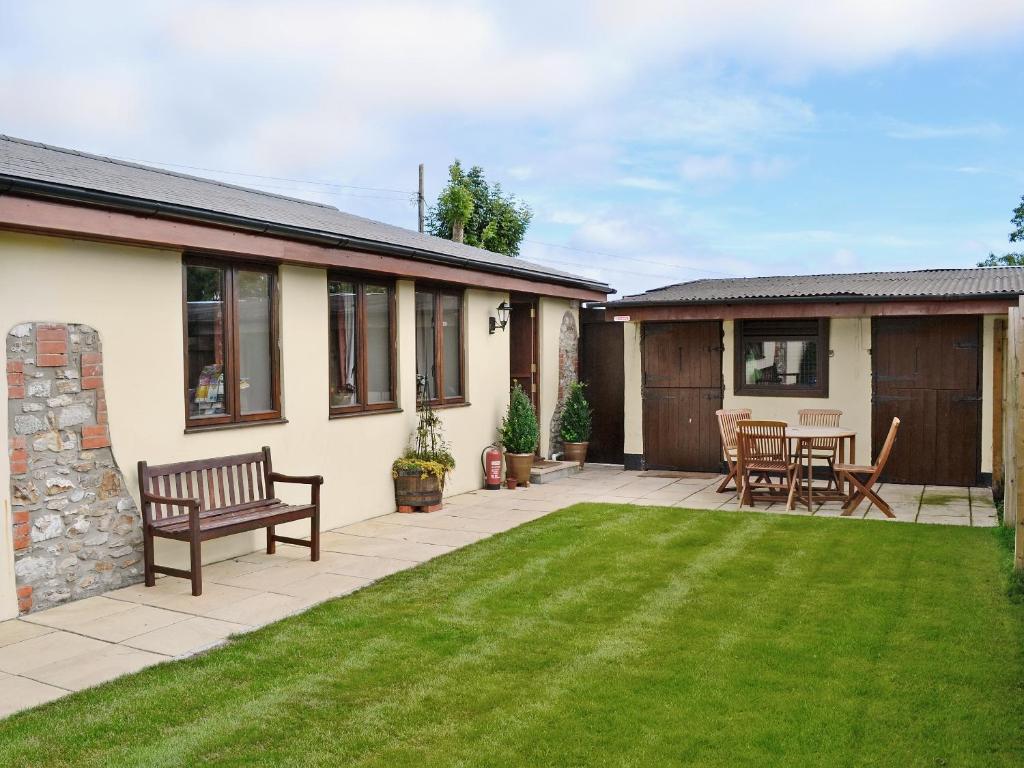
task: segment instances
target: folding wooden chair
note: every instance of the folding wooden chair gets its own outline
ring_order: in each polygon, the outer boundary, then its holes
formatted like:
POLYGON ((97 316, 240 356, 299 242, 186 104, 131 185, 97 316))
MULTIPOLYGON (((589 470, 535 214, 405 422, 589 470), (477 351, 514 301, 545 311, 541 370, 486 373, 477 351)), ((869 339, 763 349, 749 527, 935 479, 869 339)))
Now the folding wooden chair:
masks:
MULTIPOLYGON (((813 467, 814 461, 825 462, 830 470, 828 487, 835 487, 838 491, 838 480, 835 470, 839 445, 839 438, 816 438, 810 441, 811 462, 813 467)), ((799 424, 803 426, 814 426, 839 427, 843 411, 835 409, 800 409, 798 412, 799 424)))
POLYGON ((737 469, 738 448, 736 430, 736 425, 739 420, 750 420, 752 411, 748 409, 736 409, 734 410, 717 410, 715 414, 718 421, 723 451, 723 457, 728 469, 728 473, 716 490, 720 493, 726 492, 730 481, 735 480, 738 489, 737 469))
POLYGON ((798 481, 799 465, 792 461, 786 436, 786 422, 741 420, 737 422, 739 506, 754 506, 754 495, 750 478, 752 472, 762 477, 764 482, 758 485, 759 495, 775 500, 786 497, 787 508, 791 507, 798 481), (773 477, 779 478, 777 483, 772 481, 773 477))
POLYGON ((840 482, 850 482, 851 493, 843 506, 842 516, 850 516, 866 497, 889 518, 895 517, 890 507, 873 489, 883 471, 891 453, 900 423, 900 418, 893 418, 889 431, 874 465, 868 466, 862 465, 838 464, 834 467, 840 482))

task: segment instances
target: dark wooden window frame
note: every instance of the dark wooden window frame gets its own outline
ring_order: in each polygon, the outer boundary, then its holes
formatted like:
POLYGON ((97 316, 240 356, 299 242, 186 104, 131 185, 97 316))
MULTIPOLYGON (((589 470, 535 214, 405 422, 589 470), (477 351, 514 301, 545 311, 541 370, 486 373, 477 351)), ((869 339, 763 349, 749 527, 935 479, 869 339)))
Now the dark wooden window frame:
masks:
POLYGON ((183 258, 182 273, 183 348, 185 425, 187 430, 219 426, 245 426, 260 422, 281 421, 280 320, 280 301, 278 272, 277 267, 263 263, 229 259, 221 259, 190 254, 183 258), (226 413, 218 416, 190 417, 189 376, 187 270, 193 267, 214 267, 224 270, 225 359, 224 366, 226 413), (238 307, 238 284, 237 275, 239 271, 262 272, 270 276, 271 392, 271 410, 241 415, 238 405, 240 401, 239 352, 240 347, 239 326, 237 319, 238 307))
POLYGON ((466 356, 465 309, 465 292, 462 288, 449 285, 428 284, 416 283, 414 290, 414 304, 415 302, 415 293, 429 293, 433 295, 435 323, 434 354, 434 366, 436 373, 436 389, 438 397, 430 400, 431 405, 439 407, 461 405, 466 404, 465 367, 466 356), (460 308, 459 340, 460 356, 459 376, 461 394, 453 397, 444 397, 444 344, 442 302, 444 296, 456 297, 460 308))
POLYGON ((807 319, 781 320, 795 326, 788 331, 771 333, 758 333, 755 323, 767 323, 780 324, 779 320, 762 321, 737 319, 734 324, 734 394, 746 396, 791 397, 804 397, 827 398, 829 390, 829 318, 807 319), (751 341, 805 341, 816 340, 817 385, 811 386, 772 384, 749 385, 745 380, 746 369, 744 353, 745 343, 751 341), (797 331, 798 325, 806 325, 808 332, 797 331))
MULTIPOLYGON (((333 281, 349 282, 356 286, 356 315, 358 359, 357 397, 360 403, 346 406, 330 406, 330 416, 335 417, 348 416, 385 411, 392 412, 398 410, 396 375, 397 357, 397 322, 395 281, 387 279, 378 279, 365 275, 330 271, 327 276, 328 284, 333 281), (389 329, 389 365, 391 400, 378 403, 367 403, 368 375, 366 334, 365 291, 367 285, 386 287, 388 291, 389 329)), ((333 323, 330 304, 328 310, 328 324, 333 323)), ((330 402, 330 382, 328 384, 328 402, 330 402)))

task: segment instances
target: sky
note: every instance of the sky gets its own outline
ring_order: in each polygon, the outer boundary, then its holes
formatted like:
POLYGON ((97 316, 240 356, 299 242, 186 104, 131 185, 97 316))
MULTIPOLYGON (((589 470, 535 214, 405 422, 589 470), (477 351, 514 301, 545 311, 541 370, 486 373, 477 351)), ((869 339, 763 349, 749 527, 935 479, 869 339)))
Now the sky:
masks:
POLYGON ((605 281, 622 295, 697 278, 971 266, 991 252, 1005 253, 1012 210, 1024 193, 1024 3, 1020 0, 763 0, 701 2, 656 0, 364 2, 142 2, 0 2, 0 133, 150 164, 335 205, 348 212, 415 229, 417 165, 425 163, 428 201, 437 198, 453 159, 477 166, 531 206, 535 215, 522 249, 523 258, 605 281))

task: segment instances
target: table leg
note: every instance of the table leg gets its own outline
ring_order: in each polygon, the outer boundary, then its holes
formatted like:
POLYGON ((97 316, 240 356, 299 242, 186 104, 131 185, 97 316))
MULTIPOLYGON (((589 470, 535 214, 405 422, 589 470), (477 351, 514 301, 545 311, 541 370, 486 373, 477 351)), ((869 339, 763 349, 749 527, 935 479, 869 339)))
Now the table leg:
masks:
POLYGON ((813 461, 812 440, 805 440, 806 452, 807 488, 807 507, 809 512, 813 512, 813 461))
MULTIPOLYGON (((838 439, 838 464, 845 464, 845 449, 846 441, 842 439, 838 439)), ((845 496, 846 492, 846 483, 838 478, 836 478, 837 491, 842 495, 845 496)))

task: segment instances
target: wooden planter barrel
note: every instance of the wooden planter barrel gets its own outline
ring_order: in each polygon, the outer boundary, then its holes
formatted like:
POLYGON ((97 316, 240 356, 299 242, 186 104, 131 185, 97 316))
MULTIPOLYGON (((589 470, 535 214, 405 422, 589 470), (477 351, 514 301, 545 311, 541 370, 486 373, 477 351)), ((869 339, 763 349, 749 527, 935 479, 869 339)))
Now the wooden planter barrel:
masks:
POLYGON ((422 471, 415 469, 398 470, 394 482, 396 503, 399 508, 425 508, 436 507, 442 504, 443 491, 440 480, 435 476, 428 473, 424 478, 422 471))

